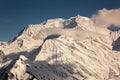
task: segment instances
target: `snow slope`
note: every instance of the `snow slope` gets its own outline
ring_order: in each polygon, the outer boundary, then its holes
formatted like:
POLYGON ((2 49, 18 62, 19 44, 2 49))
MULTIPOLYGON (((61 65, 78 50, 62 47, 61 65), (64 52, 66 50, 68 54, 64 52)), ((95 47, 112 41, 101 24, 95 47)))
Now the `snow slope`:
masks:
POLYGON ((0 80, 6 80, 4 79, 13 80, 119 80, 120 78, 120 61, 119 56, 120 58, 119 45, 120 45, 119 36, 120 36, 118 31, 111 31, 105 28, 102 28, 94 26, 94 22, 88 18, 87 17, 83 17, 78 15, 78 16, 67 19, 58 18, 45 21, 40 24, 30 25, 28 26, 22 31, 12 40, 8 42, 1 42, 0 45, 0 80))

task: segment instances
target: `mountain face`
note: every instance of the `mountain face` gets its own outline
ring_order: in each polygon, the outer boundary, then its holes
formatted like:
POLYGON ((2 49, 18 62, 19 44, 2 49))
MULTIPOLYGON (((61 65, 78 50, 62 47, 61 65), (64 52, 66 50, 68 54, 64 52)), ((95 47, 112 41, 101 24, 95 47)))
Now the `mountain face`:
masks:
POLYGON ((50 19, 41 23, 41 24, 30 25, 28 26, 22 31, 12 40, 8 42, 0 42, 0 80, 120 80, 120 32, 119 30, 115 31, 110 30, 106 28, 102 28, 100 27, 94 26, 94 21, 86 17, 83 17, 78 15, 78 16, 67 19, 58 18, 54 19, 50 19))

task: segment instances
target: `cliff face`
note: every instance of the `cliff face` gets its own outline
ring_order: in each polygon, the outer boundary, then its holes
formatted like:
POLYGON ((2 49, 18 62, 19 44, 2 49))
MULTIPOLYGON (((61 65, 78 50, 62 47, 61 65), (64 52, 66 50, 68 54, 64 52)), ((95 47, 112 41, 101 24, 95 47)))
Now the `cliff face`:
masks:
POLYGON ((69 19, 60 19, 62 18, 52 19, 48 20, 40 24, 32 25, 30 25, 27 27, 18 35, 12 41, 1 43, 0 48, 0 62, 0 79, 3 80, 7 79, 10 80, 63 80, 119 80, 120 68, 120 61, 119 42, 120 44, 119 37, 119 32, 111 31, 104 28, 96 27, 94 26, 94 22, 92 21, 88 18, 80 16, 75 16, 77 17, 72 17, 69 19))

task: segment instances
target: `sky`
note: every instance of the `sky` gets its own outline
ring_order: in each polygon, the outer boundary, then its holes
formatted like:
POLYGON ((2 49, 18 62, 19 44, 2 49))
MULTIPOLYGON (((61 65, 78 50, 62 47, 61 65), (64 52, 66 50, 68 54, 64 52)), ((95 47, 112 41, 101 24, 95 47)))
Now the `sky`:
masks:
POLYGON ((82 16, 90 17, 94 14, 99 10, 104 8, 109 9, 115 9, 120 8, 120 0, 0 0, 0 41, 8 41, 14 38, 14 36, 18 34, 23 28, 30 24, 38 24, 48 19, 59 18, 64 18, 66 19, 70 17, 78 15, 78 14, 82 16))

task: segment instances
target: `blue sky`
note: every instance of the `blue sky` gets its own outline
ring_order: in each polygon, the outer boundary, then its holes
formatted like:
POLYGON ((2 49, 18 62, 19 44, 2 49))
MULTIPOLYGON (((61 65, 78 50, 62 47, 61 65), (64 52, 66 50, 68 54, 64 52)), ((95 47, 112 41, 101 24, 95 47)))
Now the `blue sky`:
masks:
POLYGON ((45 20, 53 18, 58 18, 58 17, 63 18, 67 18, 78 15, 79 13, 82 16, 92 17, 90 16, 95 13, 99 10, 105 8, 109 9, 113 9, 120 8, 120 0, 0 0, 0 41, 6 41, 10 40, 16 35, 26 26, 30 24, 36 24, 40 23, 45 20))

